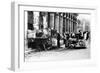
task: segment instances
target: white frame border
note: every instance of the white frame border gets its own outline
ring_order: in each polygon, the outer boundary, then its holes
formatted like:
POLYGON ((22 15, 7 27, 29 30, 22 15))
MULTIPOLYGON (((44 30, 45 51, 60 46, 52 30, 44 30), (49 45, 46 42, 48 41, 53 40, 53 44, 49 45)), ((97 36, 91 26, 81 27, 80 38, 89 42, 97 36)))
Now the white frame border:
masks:
MULTIPOLYGON (((19 49, 20 45, 19 41, 20 41, 19 37, 21 36, 19 36, 20 30, 19 21, 18 17, 19 19, 18 15, 19 16, 18 14, 19 10, 19 6, 22 5, 30 5, 35 6, 39 6, 41 5, 34 5, 31 3, 25 3, 17 2, 13 2, 12 5, 12 16, 11 20, 13 21, 11 21, 12 27, 11 25, 12 29, 12 33, 11 31, 12 35, 12 47, 11 54, 12 52, 11 61, 11 69, 15 71, 23 70, 38 69, 43 68, 41 69, 46 68, 49 66, 49 68, 51 67, 55 68, 56 64, 59 68, 60 66, 65 67, 73 67, 73 66, 75 67, 80 66, 78 67, 85 66, 95 66, 96 64, 97 56, 96 51, 97 53, 97 48, 94 47, 96 46, 92 44, 94 44, 93 41, 95 39, 94 36, 96 35, 91 34, 92 39, 91 40, 92 42, 91 43, 92 47, 90 48, 95 48, 95 51, 94 49, 90 51, 92 52, 91 55, 92 55, 91 60, 83 60, 67 61, 62 61, 64 62, 60 61, 56 61, 52 62, 53 61, 47 62, 32 62, 32 63, 28 65, 24 64, 22 65, 20 62, 20 54, 19 49), (33 68, 30 68, 30 66, 31 64, 32 65, 31 67, 33 68), (67 62, 69 63, 66 63, 67 62)), ((97 10, 96 12, 96 7, 82 6, 70 5, 66 5, 66 7, 53 6, 40 6, 42 7, 52 7, 56 8, 57 7, 58 9, 61 8, 67 8, 65 7, 80 9, 88 9, 93 10, 93 17, 94 17, 92 22, 94 22, 92 23, 96 22, 96 14, 97 10)), ((94 34, 95 32, 94 30, 96 29, 95 25, 90 25, 92 26, 91 30, 94 34)))

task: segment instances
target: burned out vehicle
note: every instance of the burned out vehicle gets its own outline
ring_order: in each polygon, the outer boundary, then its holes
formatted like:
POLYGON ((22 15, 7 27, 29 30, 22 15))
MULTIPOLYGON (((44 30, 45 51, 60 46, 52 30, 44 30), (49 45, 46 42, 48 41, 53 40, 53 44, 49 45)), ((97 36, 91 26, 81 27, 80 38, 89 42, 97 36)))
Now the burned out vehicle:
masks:
MULTIPOLYGON (((67 43, 65 43, 66 46, 66 44, 68 45, 66 47, 70 49, 85 49, 86 47, 86 42, 85 44, 86 40, 84 36, 85 34, 82 35, 78 33, 74 34, 74 36, 72 35, 71 34, 67 40, 67 43)), ((86 36, 87 36, 87 35, 86 34, 86 36)))

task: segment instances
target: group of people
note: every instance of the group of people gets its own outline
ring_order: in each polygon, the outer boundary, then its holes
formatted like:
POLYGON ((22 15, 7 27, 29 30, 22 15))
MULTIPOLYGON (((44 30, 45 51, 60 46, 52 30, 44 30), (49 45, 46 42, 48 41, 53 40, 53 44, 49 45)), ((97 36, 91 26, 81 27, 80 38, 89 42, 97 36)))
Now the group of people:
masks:
POLYGON ((79 41, 85 42, 86 41, 89 39, 90 39, 90 33, 91 32, 87 31, 82 32, 80 29, 78 33, 71 33, 65 32, 64 35, 64 43, 66 47, 69 47, 70 41, 71 41, 75 42, 73 44, 78 42, 79 41))
MULTIPOLYGON (((51 41, 52 38, 56 38, 57 42, 57 47, 60 48, 60 43, 61 45, 60 41, 63 40, 66 48, 67 47, 69 46, 69 40, 72 39, 81 40, 79 39, 83 40, 81 39, 88 40, 90 37, 90 32, 86 31, 84 32, 83 33, 80 29, 78 33, 70 32, 72 33, 66 32, 62 35, 58 32, 57 31, 57 30, 50 29, 52 30, 48 29, 48 33, 45 34, 43 31, 39 31, 34 33, 35 37, 36 38, 40 38, 42 41, 42 37, 43 38, 47 39, 47 42, 50 41, 51 41), (48 38, 50 39, 48 41, 47 37, 48 38)), ((31 43, 32 47, 33 45, 36 46, 33 44, 34 40, 31 41, 27 43, 29 44, 28 47, 31 43)), ((28 39, 30 39, 33 37, 33 33, 32 35, 28 34, 29 35, 32 37, 28 39)), ((45 46, 45 44, 41 43, 42 44, 45 46)), ((44 41, 46 42, 46 40, 44 41)), ((52 44, 52 42, 50 43, 52 44)), ((35 42, 35 44, 36 44, 36 43, 35 42)), ((47 45, 48 44, 46 44, 46 45, 47 45)), ((52 46, 53 45, 51 45, 51 46, 52 46)))

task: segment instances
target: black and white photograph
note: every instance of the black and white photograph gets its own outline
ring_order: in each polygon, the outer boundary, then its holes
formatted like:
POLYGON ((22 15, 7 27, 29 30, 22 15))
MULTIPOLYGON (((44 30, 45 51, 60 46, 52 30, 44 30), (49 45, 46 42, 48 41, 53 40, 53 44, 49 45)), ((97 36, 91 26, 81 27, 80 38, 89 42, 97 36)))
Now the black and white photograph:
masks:
POLYGON ((96 47, 97 45, 95 38, 98 36, 98 32, 96 31, 97 25, 96 17, 97 11, 95 7, 80 5, 70 5, 66 4, 65 6, 61 5, 51 5, 53 4, 47 5, 34 5, 34 3, 16 3, 16 2, 12 4, 12 20, 11 18, 12 24, 12 33, 12 39, 11 60, 11 66, 12 70, 16 71, 23 70, 38 70, 42 69, 46 70, 47 69, 51 69, 51 68, 55 70, 55 68, 58 69, 64 68, 66 69, 70 67, 72 68, 73 66, 73 69, 77 67, 78 69, 82 67, 86 68, 88 67, 95 66, 98 58, 97 56, 97 52, 99 52, 96 47))
POLYGON ((91 14, 87 13, 80 13, 62 12, 55 12, 37 11, 24 11, 24 56, 25 62, 28 61, 34 61, 34 58, 49 57, 64 57, 64 58, 69 60, 80 59, 88 59, 90 58, 90 54, 91 34, 90 26, 91 24, 90 22, 91 14))

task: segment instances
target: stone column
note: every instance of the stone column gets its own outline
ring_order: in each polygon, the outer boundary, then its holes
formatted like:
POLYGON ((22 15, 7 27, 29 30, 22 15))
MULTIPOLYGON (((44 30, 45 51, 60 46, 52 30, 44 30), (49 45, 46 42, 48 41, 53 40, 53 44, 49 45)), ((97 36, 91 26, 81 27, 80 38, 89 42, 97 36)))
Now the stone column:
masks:
POLYGON ((50 28, 50 12, 46 13, 48 14, 47 19, 48 28, 50 28))
POLYGON ((69 19, 69 14, 68 12, 67 19, 68 29, 68 33, 70 30, 69 19))
POLYGON ((33 26, 34 24, 34 29, 39 30, 39 12, 33 12, 34 17, 34 21, 33 26))
POLYGON ((70 22, 71 28, 70 26, 71 29, 71 33, 72 31, 72 14, 70 12, 70 22))
POLYGON ((43 16, 43 28, 46 29, 48 27, 47 22, 47 13, 45 12, 43 16))
POLYGON ((58 33, 59 31, 59 13, 56 13, 55 16, 55 28, 57 31, 58 33))
POLYGON ((54 13, 50 13, 50 28, 54 29, 54 13))
POLYGON ((71 19, 72 31, 73 33, 73 14, 71 14, 71 19))
POLYGON ((71 14, 69 12, 69 32, 71 32, 71 14))
POLYGON ((70 15, 70 19, 71 25, 70 23, 71 27, 71 32, 73 32, 73 28, 72 17, 72 12, 70 15))
POLYGON ((66 28, 67 30, 66 25, 66 13, 64 17, 65 17, 65 31, 66 33, 66 28))
POLYGON ((73 16, 73 31, 75 34, 75 29, 74 18, 74 14, 73 16))
POLYGON ((73 28, 74 30, 72 31, 76 32, 76 27, 75 16, 73 14, 73 28))
POLYGON ((66 13, 66 30, 68 33, 68 13, 66 13))
POLYGON ((41 27, 43 24, 43 12, 40 12, 39 15, 39 29, 43 29, 41 27))
POLYGON ((73 33, 74 31, 74 21, 73 23, 73 33))
POLYGON ((66 30, 66 13, 63 13, 63 31, 65 34, 66 30))
POLYGON ((65 13, 63 13, 63 33, 65 33, 65 18, 64 17, 65 13))
POLYGON ((48 29, 47 17, 48 17, 47 12, 44 12, 43 19, 43 30, 44 34, 48 34, 48 32, 47 27, 48 29))
POLYGON ((63 34, 63 13, 60 13, 59 20, 59 31, 62 36, 63 34))
POLYGON ((75 30, 75 34, 77 31, 77 27, 78 23, 76 21, 76 16, 74 21, 75 29, 74 27, 75 30))

